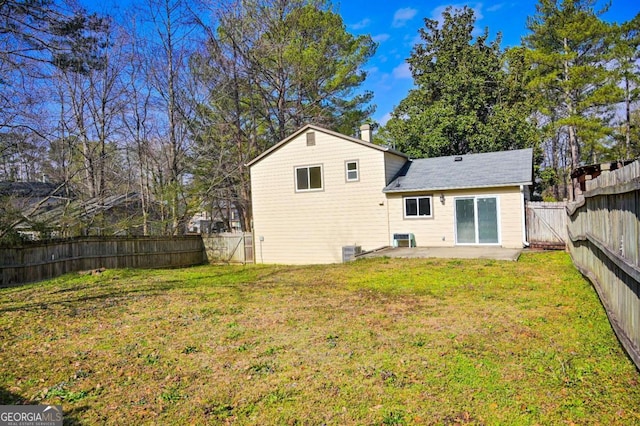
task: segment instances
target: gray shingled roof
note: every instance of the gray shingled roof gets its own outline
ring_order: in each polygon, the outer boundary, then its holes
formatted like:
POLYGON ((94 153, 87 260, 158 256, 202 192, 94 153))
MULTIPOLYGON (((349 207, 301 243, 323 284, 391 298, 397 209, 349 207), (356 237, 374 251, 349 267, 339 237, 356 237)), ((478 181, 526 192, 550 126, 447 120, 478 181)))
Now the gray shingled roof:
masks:
POLYGON ((27 198, 27 197, 38 198, 44 198, 48 196, 64 196, 64 191, 59 184, 44 182, 12 182, 4 181, 0 183, 0 196, 11 196, 27 198))
POLYGON ((528 149, 517 150, 422 159, 416 159, 408 162, 383 191, 387 193, 486 187, 494 187, 518 185, 530 185, 533 181, 533 149, 528 149), (462 161, 454 161, 459 157, 462 161))

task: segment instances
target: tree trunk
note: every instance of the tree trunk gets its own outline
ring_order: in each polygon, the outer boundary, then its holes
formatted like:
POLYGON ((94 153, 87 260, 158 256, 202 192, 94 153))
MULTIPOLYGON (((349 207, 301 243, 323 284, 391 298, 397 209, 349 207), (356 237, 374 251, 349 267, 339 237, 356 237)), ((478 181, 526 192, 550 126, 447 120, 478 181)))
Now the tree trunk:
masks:
POLYGON ((629 158, 630 152, 631 123, 631 101, 630 96, 629 77, 625 75, 625 105, 626 109, 625 132, 625 151, 624 155, 625 159, 629 158))
POLYGON ((564 173, 560 171, 558 157, 558 151, 559 137, 557 133, 552 136, 551 158, 552 166, 555 176, 555 180, 552 187, 553 191, 553 195, 556 200, 560 200, 560 176, 564 173))
MULTIPOLYGON (((579 149, 577 136, 575 126, 571 124, 568 126, 569 144, 571 156, 571 171, 575 170, 579 165, 579 149)), ((565 58, 564 63, 564 77, 565 85, 564 89, 565 101, 566 106, 569 117, 575 117, 575 107, 571 98, 571 94, 567 83, 570 81, 569 72, 569 61, 565 58)), ((574 201, 581 192, 579 183, 577 179, 572 179, 572 191, 569 193, 571 201, 574 201)), ((567 38, 565 37, 563 41, 564 43, 565 57, 569 53, 567 38)))

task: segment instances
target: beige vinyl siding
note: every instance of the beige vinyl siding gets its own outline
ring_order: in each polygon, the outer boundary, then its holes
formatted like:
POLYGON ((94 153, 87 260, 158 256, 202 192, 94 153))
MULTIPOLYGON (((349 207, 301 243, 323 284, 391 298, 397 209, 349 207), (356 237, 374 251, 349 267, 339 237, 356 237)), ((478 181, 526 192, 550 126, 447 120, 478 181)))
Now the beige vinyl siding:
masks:
POLYGON ((327 134, 315 131, 315 146, 307 146, 305 132, 299 135, 251 167, 251 176, 256 262, 296 264, 331 263, 342 261, 342 245, 360 245, 364 249, 374 249, 388 244, 389 229, 387 221, 385 197, 382 190, 386 182, 384 158, 384 152, 327 134), (295 192, 295 167, 322 165, 323 187, 321 191, 295 192), (345 173, 346 161, 358 161, 359 181, 346 182, 345 173))
POLYGON ((466 190, 444 191, 430 191, 422 193, 400 194, 388 194, 389 220, 391 234, 396 233, 414 233, 417 246, 447 247, 455 245, 455 197, 480 196, 495 196, 499 199, 498 205, 500 240, 500 245, 507 248, 522 248, 524 239, 522 225, 523 210, 521 193, 519 187, 507 187, 505 188, 489 188, 466 190), (403 203, 403 196, 418 196, 421 195, 432 195, 432 218, 404 218, 403 203), (445 204, 440 203, 440 194, 445 194, 445 204))
POLYGON ((384 153, 385 159, 385 186, 389 184, 404 165, 407 161, 407 159, 398 155, 392 153, 384 153))

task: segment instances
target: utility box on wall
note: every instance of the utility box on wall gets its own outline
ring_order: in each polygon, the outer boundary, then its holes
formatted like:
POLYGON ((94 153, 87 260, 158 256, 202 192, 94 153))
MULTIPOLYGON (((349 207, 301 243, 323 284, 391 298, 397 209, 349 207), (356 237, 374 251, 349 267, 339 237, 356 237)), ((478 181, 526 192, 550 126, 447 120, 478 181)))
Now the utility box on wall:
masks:
POLYGON ((416 247, 415 237, 413 233, 394 233, 393 236, 393 247, 416 247))

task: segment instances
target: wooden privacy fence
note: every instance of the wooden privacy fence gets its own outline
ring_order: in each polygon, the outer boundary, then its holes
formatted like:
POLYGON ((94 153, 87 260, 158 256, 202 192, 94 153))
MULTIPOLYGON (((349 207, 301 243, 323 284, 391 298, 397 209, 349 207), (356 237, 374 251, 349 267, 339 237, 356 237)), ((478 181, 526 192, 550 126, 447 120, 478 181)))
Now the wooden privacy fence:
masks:
POLYGON ((221 233, 202 237, 209 261, 214 262, 254 263, 253 239, 251 233, 221 233))
POLYGON ((606 310, 612 325, 619 339, 638 368, 640 368, 640 257, 639 253, 640 223, 640 163, 636 161, 620 169, 610 172, 604 173, 594 180, 587 182, 584 198, 566 206, 569 217, 568 230, 569 242, 568 247, 576 267, 591 280, 606 310))
POLYGON ((170 237, 85 237, 45 242, 37 242, 11 247, 0 247, 0 269, 1 287, 49 279, 71 272, 104 268, 145 268, 182 267, 205 263, 206 259, 202 238, 198 236, 170 237))
POLYGON ((566 202, 527 202, 526 207, 527 240, 532 248, 565 249, 567 238, 567 225, 566 202))

